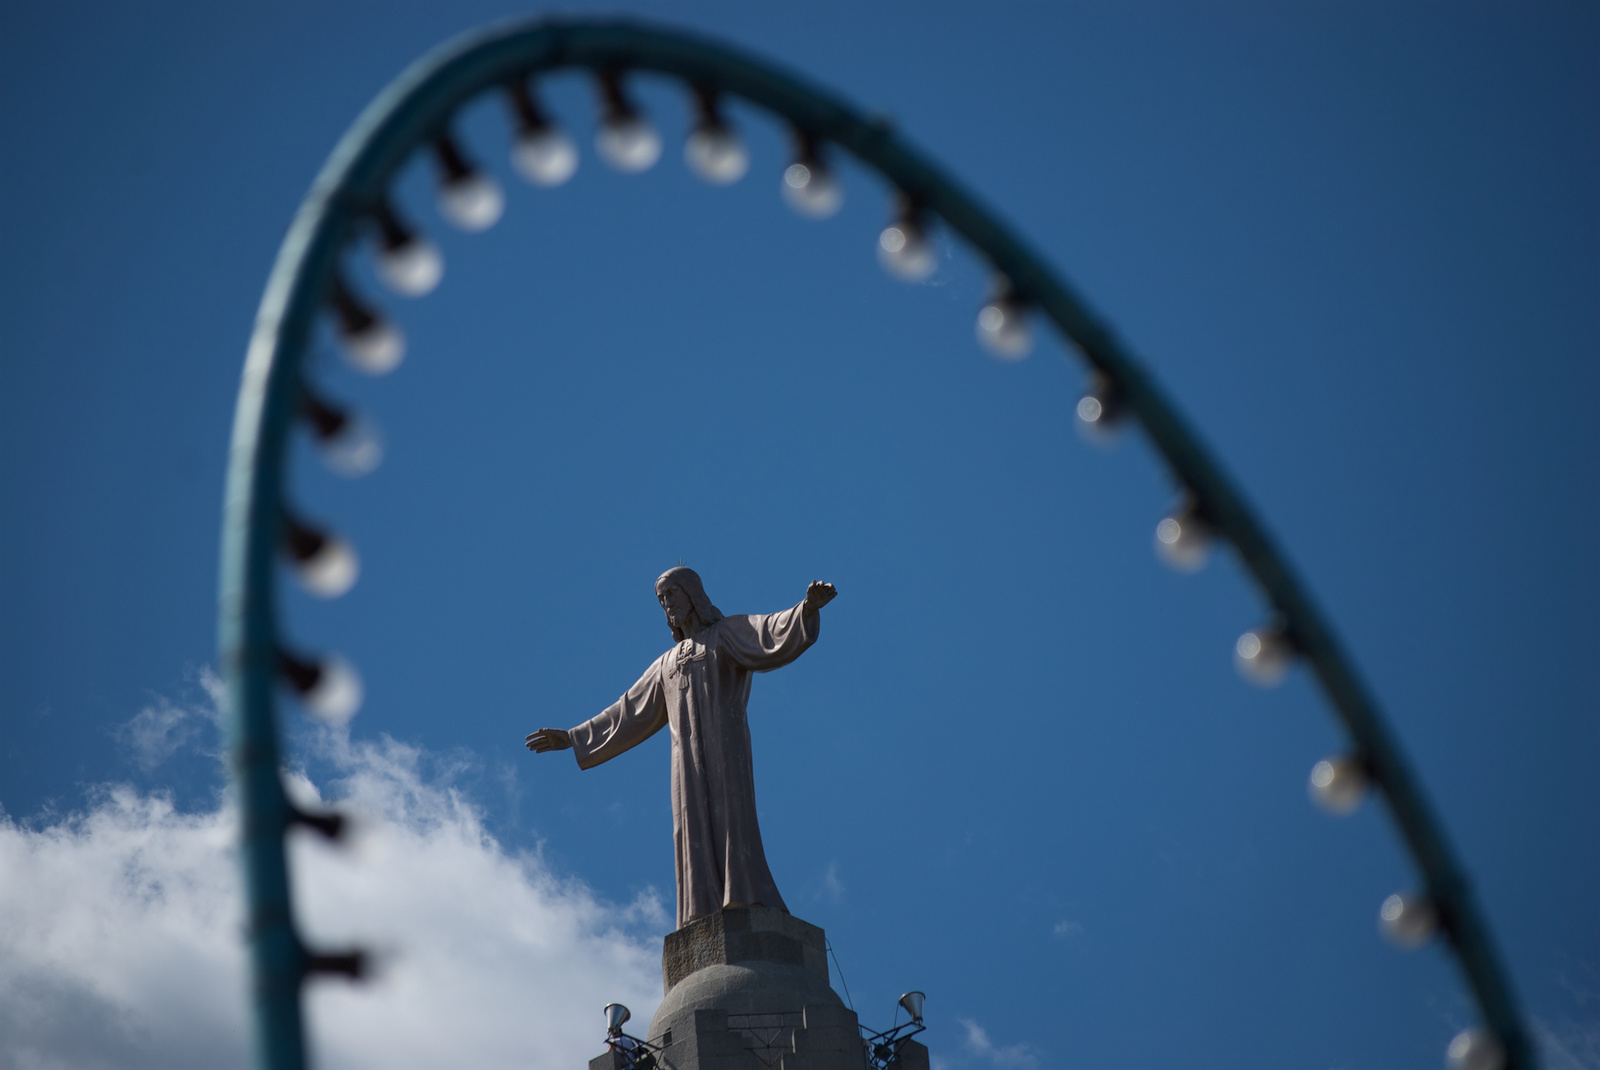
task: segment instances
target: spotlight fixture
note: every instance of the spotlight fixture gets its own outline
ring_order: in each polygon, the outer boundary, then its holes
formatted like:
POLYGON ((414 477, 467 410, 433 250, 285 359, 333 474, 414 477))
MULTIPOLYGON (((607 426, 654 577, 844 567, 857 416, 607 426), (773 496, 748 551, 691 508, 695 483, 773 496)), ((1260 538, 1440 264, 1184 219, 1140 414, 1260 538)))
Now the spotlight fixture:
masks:
POLYGON ((863 1044, 867 1061, 872 1070, 885 1070, 898 1061, 902 1047, 907 1040, 925 1030, 922 1013, 925 994, 920 991, 911 991, 902 995, 897 1002, 896 1019, 901 1008, 909 1015, 911 1020, 905 1023, 899 1023, 887 1030, 871 1033, 867 1026, 861 1026, 863 1044))
POLYGON ((631 1013, 627 1007, 618 1003, 610 1003, 604 1009, 607 1026, 606 1043, 610 1050, 622 1056, 625 1062, 625 1070, 654 1070, 658 1065, 658 1057, 663 1047, 624 1033, 621 1027, 631 1018, 631 1013))

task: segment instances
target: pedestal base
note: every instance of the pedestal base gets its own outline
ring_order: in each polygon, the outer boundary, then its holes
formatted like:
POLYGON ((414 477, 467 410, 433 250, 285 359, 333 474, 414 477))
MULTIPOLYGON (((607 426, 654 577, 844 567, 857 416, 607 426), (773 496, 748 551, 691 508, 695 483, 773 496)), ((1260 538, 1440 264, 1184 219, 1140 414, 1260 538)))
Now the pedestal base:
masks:
MULTIPOLYGON (((830 988, 824 930, 779 911, 754 907, 728 909, 695 921, 666 937, 663 959, 665 997, 644 1038, 662 1049, 656 1059, 663 1070, 868 1070, 857 1017, 830 988)), ((897 1051, 896 1070, 927 1070, 927 1048, 908 1040, 897 1051)), ((590 1070, 624 1070, 629 1063, 622 1052, 610 1051, 590 1062, 590 1070)))

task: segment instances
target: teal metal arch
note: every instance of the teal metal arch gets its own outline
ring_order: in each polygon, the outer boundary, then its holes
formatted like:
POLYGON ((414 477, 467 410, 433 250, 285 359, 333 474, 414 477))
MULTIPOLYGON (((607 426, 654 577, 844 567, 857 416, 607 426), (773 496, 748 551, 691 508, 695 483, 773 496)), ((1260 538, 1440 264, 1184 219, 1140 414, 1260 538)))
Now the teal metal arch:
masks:
POLYGON ((300 993, 306 977, 319 972, 361 974, 360 953, 317 954, 304 947, 297 932, 285 865, 285 833, 296 822, 337 835, 337 817, 299 813, 283 793, 274 687, 284 669, 274 603, 275 556, 287 531, 282 486, 287 437, 303 406, 304 357, 317 316, 336 298, 337 259, 366 223, 383 217, 389 182, 414 150, 445 134, 457 109, 482 92, 523 84, 543 72, 579 67, 604 78, 636 70, 679 78, 699 92, 738 97, 784 118, 810 144, 840 148, 887 179, 909 203, 965 239, 1009 284, 1010 294, 1052 322, 1096 374, 1104 397, 1143 426, 1200 517, 1236 550, 1299 658, 1311 669, 1348 734, 1359 763, 1383 797, 1423 877, 1424 887, 1508 1070, 1533 1068, 1533 1051, 1473 892, 1409 764, 1332 628, 1231 480, 1129 351, 1045 260, 886 123, 761 60, 699 37, 622 21, 540 20, 473 33, 446 44, 412 65, 365 110, 334 150, 299 209, 275 263, 257 315, 236 407, 225 499, 219 626, 220 656, 227 683, 232 769, 239 806, 254 1017, 254 1059, 261 1070, 298 1070, 306 1064, 300 993))

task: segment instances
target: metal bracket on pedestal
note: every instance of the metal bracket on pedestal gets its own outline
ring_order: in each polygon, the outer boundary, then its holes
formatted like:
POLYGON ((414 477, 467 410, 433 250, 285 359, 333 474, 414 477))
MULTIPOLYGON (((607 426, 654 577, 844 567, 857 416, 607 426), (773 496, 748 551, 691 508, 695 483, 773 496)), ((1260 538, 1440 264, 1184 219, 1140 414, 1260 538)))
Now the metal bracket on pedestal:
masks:
POLYGON ((920 1019, 901 1024, 883 1032, 869 1033, 867 1027, 862 1026, 863 1040, 870 1066, 877 1070, 887 1070, 890 1065, 897 1061, 902 1043, 926 1029, 920 1019))

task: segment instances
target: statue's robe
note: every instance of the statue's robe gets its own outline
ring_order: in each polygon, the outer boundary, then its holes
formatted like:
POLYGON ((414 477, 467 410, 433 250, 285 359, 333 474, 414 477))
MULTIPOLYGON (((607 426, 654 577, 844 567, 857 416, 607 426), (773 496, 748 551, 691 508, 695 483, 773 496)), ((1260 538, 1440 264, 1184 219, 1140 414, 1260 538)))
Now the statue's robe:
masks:
POLYGON ((792 662, 818 639, 821 615, 805 611, 804 602, 776 614, 727 616, 683 640, 659 657, 618 701, 598 715, 569 731, 579 767, 589 769, 643 742, 665 726, 670 728, 678 926, 727 906, 759 904, 788 912, 765 860, 757 818, 747 706, 753 672, 767 672, 792 662))

